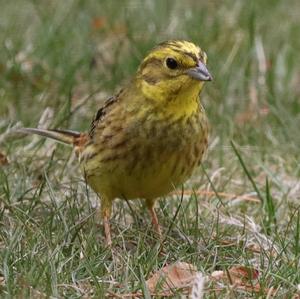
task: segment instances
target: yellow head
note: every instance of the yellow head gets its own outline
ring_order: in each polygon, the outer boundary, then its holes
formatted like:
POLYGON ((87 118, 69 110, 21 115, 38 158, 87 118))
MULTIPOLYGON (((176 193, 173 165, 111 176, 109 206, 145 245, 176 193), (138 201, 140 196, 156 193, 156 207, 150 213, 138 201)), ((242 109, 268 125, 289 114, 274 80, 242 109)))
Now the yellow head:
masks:
POLYGON ((207 58, 206 53, 197 46, 190 42, 176 40, 172 40, 160 44, 152 50, 146 58, 142 62, 138 70, 137 77, 137 81, 145 97, 165 106, 169 104, 183 107, 187 107, 198 99, 198 96, 202 88, 204 81, 209 81, 213 79, 206 67, 207 58))

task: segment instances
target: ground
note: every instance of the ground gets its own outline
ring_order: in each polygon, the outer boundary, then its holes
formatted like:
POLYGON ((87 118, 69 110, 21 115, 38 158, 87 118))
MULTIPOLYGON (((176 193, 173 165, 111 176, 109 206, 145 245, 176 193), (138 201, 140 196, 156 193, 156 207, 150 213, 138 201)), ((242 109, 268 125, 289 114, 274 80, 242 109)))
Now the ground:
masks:
MULTIPOLYGON (((0 294, 5 298, 99 298, 106 296, 118 298, 159 296, 147 288, 147 280, 161 268, 179 261, 191 264, 206 277, 204 298, 299 298, 300 212, 299 208, 300 192, 300 87, 300 6, 296 0, 284 1, 192 1, 82 1, 78 0, 54 1, 17 0, 2 2, 0 16, 0 259, 0 294), (147 212, 141 201, 116 201, 112 217, 113 249, 106 248, 98 214, 99 202, 96 196, 85 184, 79 171, 76 159, 70 148, 36 137, 23 137, 14 132, 15 128, 22 126, 61 128, 86 131, 94 114, 106 98, 118 91, 133 75, 142 57, 158 42, 176 38, 183 38, 197 43, 207 52, 209 68, 215 80, 206 85, 200 97, 210 120, 211 132, 209 149, 202 165, 185 185, 159 201, 157 210, 163 229, 164 242, 160 243, 153 232, 147 212), (231 279, 214 281, 211 276, 218 271, 228 273, 235 267, 243 267, 257 271, 255 280, 237 283, 231 279)), ((180 298, 184 289, 174 290, 173 298, 180 298)))

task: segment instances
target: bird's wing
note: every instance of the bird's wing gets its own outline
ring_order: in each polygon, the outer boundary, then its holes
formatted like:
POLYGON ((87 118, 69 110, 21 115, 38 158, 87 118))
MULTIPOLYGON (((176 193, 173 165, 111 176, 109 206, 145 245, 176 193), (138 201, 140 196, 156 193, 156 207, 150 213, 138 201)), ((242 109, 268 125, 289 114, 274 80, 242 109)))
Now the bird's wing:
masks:
POLYGON ((91 139, 94 137, 95 133, 99 127, 99 126, 103 121, 107 114, 114 108, 115 104, 119 101, 122 90, 118 93, 118 94, 107 99, 102 107, 100 107, 95 115, 94 119, 92 121, 88 134, 91 139))

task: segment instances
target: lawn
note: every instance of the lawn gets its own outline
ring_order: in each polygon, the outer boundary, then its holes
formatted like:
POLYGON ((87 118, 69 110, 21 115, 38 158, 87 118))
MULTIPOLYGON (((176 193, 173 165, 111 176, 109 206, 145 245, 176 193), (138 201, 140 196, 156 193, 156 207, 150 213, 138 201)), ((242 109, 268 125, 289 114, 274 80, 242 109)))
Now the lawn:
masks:
MULTIPOLYGON (((156 298, 163 294, 149 289, 148 280, 163 267, 179 262, 191 264, 206 277, 203 298, 300 298, 300 133, 300 3, 295 0, 212 1, 180 0, 152 1, 32 0, 1 1, 0 22, 0 293, 1 298, 156 298), (208 56, 208 65, 215 81, 206 84, 200 97, 210 121, 211 130, 208 151, 202 165, 188 182, 168 196, 159 200, 157 210, 163 229, 164 242, 158 241, 142 201, 115 201, 111 223, 113 234, 113 248, 105 247, 99 210, 100 202, 81 176, 75 156, 70 148, 39 137, 26 137, 16 133, 16 128, 23 126, 61 128, 86 131, 93 116, 104 100, 118 91, 134 74, 141 60, 154 45, 166 39, 190 39, 205 50, 208 56), (255 277, 239 274, 237 278, 230 274, 234 269, 254 271, 255 277)), ((187 287, 172 290, 171 298, 181 298, 187 291, 187 287)))

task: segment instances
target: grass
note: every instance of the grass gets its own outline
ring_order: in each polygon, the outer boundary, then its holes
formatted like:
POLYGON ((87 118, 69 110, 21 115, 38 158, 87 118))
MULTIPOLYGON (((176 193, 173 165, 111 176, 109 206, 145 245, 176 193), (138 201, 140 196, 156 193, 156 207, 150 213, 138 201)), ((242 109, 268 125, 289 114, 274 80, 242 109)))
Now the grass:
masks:
MULTIPOLYGON (((126 0, 121 4, 114 1, 51 1, 17 0, 2 2, 0 17, 0 152, 8 156, 9 164, 0 168, 0 298, 96 298, 141 292, 146 299, 150 296, 145 283, 149 276, 165 265, 178 261, 190 262, 206 275, 238 265, 251 266, 259 270, 260 292, 247 292, 248 297, 265 298, 269 288, 277 289, 276 298, 292 298, 299 289, 300 223, 299 201, 300 197, 300 134, 299 73, 300 48, 299 3, 294 0, 287 2, 278 0, 252 1, 143 1, 126 0), (104 246, 100 220, 97 214, 98 201, 95 195, 85 184, 80 175, 75 158, 70 149, 39 138, 21 138, 9 132, 17 125, 36 126, 43 114, 43 124, 50 126, 86 130, 92 116, 104 100, 119 89, 133 74, 144 54, 158 42, 171 38, 182 38, 192 40, 206 50, 214 82, 206 86, 201 96, 212 126, 209 152, 202 166, 185 186, 183 195, 170 196, 159 201, 158 214, 164 229, 165 241, 161 251, 141 202, 115 202, 112 223, 114 237, 113 252, 104 246)), ((208 282, 204 298, 245 298, 245 292, 225 284, 220 291, 214 291, 214 283, 208 282)), ((173 298, 181 298, 180 290, 173 298)))

